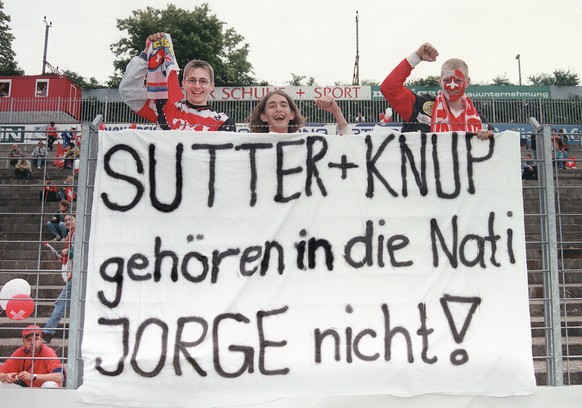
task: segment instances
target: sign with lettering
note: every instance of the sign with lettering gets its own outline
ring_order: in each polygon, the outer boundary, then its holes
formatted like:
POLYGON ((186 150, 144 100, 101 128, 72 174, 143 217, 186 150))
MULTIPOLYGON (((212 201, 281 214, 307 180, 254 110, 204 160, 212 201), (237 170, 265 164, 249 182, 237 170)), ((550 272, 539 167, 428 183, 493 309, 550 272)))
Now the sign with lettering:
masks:
MULTIPOLYGON (((474 99, 512 99, 516 100, 531 99, 543 99, 547 100, 552 98, 552 86, 522 86, 500 85, 472 85, 466 89, 466 95, 474 99)), ((429 95, 436 96, 440 91, 439 85, 429 86, 414 86, 407 86, 407 88, 420 95, 429 95)), ((372 98, 375 100, 384 98, 380 91, 380 86, 372 86, 372 98)))
POLYGON ((436 393, 500 396, 527 395, 535 386, 531 348, 520 171, 519 133, 505 132, 485 142, 464 133, 431 134, 374 132, 346 137, 311 134, 270 134, 125 130, 117 132, 100 132, 91 229, 83 345, 84 381, 77 394, 83 402, 150 407, 198 407, 257 403, 284 397, 387 394, 406 396, 436 393))
POLYGON ((370 100, 372 96, 372 88, 368 86, 341 85, 335 86, 270 86, 248 87, 216 87, 209 97, 209 101, 218 101, 261 100, 264 96, 270 92, 278 89, 285 91, 293 100, 312 100, 327 95, 331 95, 337 100, 370 100))

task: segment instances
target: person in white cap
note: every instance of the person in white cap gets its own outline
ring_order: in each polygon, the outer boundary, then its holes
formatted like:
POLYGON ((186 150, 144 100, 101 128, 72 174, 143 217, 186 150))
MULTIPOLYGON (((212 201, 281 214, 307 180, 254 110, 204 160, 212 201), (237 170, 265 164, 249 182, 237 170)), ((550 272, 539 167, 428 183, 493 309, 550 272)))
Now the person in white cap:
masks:
POLYGON ((48 346, 43 344, 43 340, 41 328, 35 325, 29 325, 22 332, 23 345, 14 352, 0 367, 0 381, 3 386, 10 385, 26 387, 32 387, 55 388, 60 387, 64 378, 62 365, 54 350, 48 346))

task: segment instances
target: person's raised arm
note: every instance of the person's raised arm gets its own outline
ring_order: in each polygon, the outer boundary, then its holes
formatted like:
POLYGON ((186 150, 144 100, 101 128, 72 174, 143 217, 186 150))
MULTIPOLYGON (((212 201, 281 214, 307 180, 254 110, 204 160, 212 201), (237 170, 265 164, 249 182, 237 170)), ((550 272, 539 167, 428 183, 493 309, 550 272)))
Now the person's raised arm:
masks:
POLYGON ((341 135, 349 135, 353 134, 350 129, 341 109, 338 105, 334 98, 330 95, 326 95, 316 99, 315 100, 316 105, 321 109, 332 114, 336 121, 337 125, 336 134, 341 135))
POLYGON ((397 113, 401 116, 404 121, 409 121, 413 113, 416 97, 413 92, 404 86, 404 84, 414 68, 422 61, 427 61, 431 62, 435 61, 438 56, 438 50, 428 42, 421 45, 406 58, 401 61, 390 73, 385 79, 381 85, 380 90, 383 95, 397 113))
POLYGON ((157 114, 147 106, 148 101, 147 96, 147 91, 145 85, 145 80, 147 73, 148 65, 147 58, 147 54, 150 43, 160 39, 164 36, 164 32, 159 32, 150 35, 146 38, 144 51, 138 56, 133 57, 127 66, 119 86, 119 90, 122 100, 135 112, 139 115, 155 123, 157 119, 157 114))

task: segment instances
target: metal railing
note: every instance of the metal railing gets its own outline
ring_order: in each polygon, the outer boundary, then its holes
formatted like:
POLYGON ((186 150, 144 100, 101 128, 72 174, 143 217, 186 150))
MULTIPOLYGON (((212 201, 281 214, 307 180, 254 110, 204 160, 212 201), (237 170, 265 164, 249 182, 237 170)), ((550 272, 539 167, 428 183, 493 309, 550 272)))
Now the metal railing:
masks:
MULTIPOLYGON (((144 119, 136 115, 119 99, 107 99, 103 100, 92 97, 82 99, 44 98, 24 99, 0 98, 0 124, 45 124, 51 121, 62 124, 73 123, 91 123, 99 114, 105 123, 147 123, 144 119)), ((542 123, 551 123, 555 125, 582 123, 582 99, 572 99, 553 100, 547 99, 496 99, 477 99, 473 100, 480 113, 492 123, 528 123, 529 117, 535 117, 542 123)), ((380 116, 389 106, 388 101, 382 100, 343 100, 337 101, 349 122, 355 121, 358 114, 362 114, 367 122, 372 123, 378 122, 380 116)), ((239 101, 216 101, 211 103, 215 109, 228 113, 238 123, 244 123, 259 101, 241 100, 239 101)), ((309 122, 333 122, 332 114, 319 110, 311 100, 297 100, 296 103, 309 122)), ((394 112, 393 122, 401 122, 402 118, 394 112)))
MULTIPOLYGON (((538 384, 557 385, 582 384, 582 227, 582 212, 579 203, 582 196, 582 171, 571 169, 573 165, 566 166, 568 159, 556 159, 556 148, 549 125, 542 126, 532 118, 531 123, 536 131, 530 137, 535 138, 537 149, 528 151, 535 156, 533 160, 537 165, 537 180, 527 180, 523 182, 528 270, 532 335, 534 343, 534 363, 538 372, 546 371, 547 375, 538 375, 538 384)), ((570 164, 575 163, 577 153, 570 152, 570 164)))

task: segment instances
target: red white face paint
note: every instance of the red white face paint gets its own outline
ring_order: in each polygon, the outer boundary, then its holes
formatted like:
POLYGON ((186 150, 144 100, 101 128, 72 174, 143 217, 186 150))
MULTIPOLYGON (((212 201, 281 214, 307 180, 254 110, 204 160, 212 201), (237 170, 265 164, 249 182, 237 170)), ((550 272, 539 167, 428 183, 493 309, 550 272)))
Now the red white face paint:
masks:
POLYGON ((467 86, 465 76, 462 71, 456 69, 454 72, 452 71, 446 73, 441 79, 442 83, 443 90, 446 91, 449 100, 453 101, 457 101, 462 97, 467 86))

